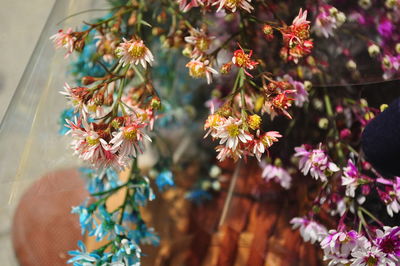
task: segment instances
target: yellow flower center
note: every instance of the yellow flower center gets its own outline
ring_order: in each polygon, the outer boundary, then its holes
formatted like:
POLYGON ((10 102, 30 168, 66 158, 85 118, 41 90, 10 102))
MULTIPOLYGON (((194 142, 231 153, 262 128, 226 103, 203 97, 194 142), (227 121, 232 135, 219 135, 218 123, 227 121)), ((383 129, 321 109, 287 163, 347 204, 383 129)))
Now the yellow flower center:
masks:
POLYGON ((129 51, 130 55, 135 58, 140 58, 144 57, 146 51, 146 47, 142 44, 138 43, 134 43, 129 51))
POLYGON ((137 130, 135 129, 130 129, 128 130, 123 132, 123 135, 125 139, 129 140, 133 140, 137 139, 137 130))
POLYGON ((241 1, 242 0, 227 0, 226 3, 226 5, 230 7, 234 7, 238 6, 241 1))
POLYGON ((239 127, 235 124, 230 124, 232 125, 228 125, 226 128, 228 133, 230 137, 235 137, 239 135, 239 127))
POLYGON ((248 120, 248 124, 251 129, 255 130, 259 128, 261 123, 261 117, 256 114, 249 116, 248 120))
POLYGON ((194 64, 190 66, 189 71, 190 76, 194 77, 195 78, 199 78, 204 76, 206 71, 206 66, 203 64, 194 64))
POLYGON ((201 38, 197 41, 196 45, 199 50, 203 51, 207 51, 209 48, 209 40, 206 38, 201 38))
POLYGON ((88 144, 92 146, 96 145, 100 142, 99 139, 100 138, 94 138, 90 136, 89 136, 85 138, 87 139, 86 140, 88 144))

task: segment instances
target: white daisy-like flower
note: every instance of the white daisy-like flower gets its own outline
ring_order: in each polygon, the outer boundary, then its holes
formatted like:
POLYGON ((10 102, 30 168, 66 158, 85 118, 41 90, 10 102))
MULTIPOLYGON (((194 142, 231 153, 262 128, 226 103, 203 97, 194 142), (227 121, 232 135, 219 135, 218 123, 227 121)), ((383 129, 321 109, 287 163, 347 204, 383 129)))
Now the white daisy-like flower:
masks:
POLYGON ((238 8, 240 8, 250 13, 251 13, 254 8, 250 5, 251 0, 218 0, 212 5, 219 5, 217 12, 218 12, 224 8, 229 10, 232 12, 236 12, 238 8))
POLYGON ((128 41, 123 37, 123 42, 119 44, 115 51, 118 57, 120 57, 120 62, 123 66, 128 65, 137 65, 140 63, 145 69, 147 66, 147 62, 151 66, 154 61, 153 53, 148 49, 142 40, 135 40, 133 39, 128 41))
POLYGON ((68 51, 65 55, 65 59, 66 58, 74 51, 74 44, 77 38, 72 35, 73 31, 71 27, 64 32, 61 28, 57 33, 50 37, 50 38, 54 43, 56 48, 64 48, 68 51))
POLYGON ((206 60, 204 62, 199 59, 193 59, 185 65, 188 67, 190 76, 194 77, 195 78, 199 78, 206 77, 208 85, 212 82, 212 74, 218 74, 218 71, 217 71, 209 66, 209 62, 210 61, 206 60))
POLYGON ((118 153, 121 157, 136 157, 138 152, 141 152, 143 149, 141 142, 145 139, 151 142, 151 138, 146 134, 142 130, 145 125, 141 123, 136 123, 131 125, 119 128, 119 131, 115 133, 109 144, 113 144, 111 151, 114 153, 118 153))
POLYGON ((312 220, 302 217, 295 217, 289 222, 294 226, 291 228, 295 229, 299 228, 300 229, 300 233, 304 241, 307 242, 315 243, 317 241, 321 241, 327 234, 328 233, 326 227, 312 220))
POLYGON ((227 148, 234 150, 239 146, 239 142, 246 143, 252 140, 253 136, 242 128, 242 120, 232 117, 227 118, 221 125, 215 127, 216 131, 212 136, 215 138, 220 138, 220 145, 225 143, 227 148))

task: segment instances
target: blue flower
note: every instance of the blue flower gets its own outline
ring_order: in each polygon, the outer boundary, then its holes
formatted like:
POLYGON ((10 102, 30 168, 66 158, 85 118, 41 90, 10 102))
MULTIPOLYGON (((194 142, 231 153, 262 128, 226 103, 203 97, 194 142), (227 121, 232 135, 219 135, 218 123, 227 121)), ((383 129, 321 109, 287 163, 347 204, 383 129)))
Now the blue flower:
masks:
POLYGON ((189 200, 192 201, 197 204, 201 204, 203 202, 207 200, 211 200, 212 199, 212 195, 208 192, 202 189, 195 189, 187 193, 185 197, 189 200))
POLYGON ((73 207, 71 213, 80 215, 79 216, 79 221, 82 232, 82 236, 83 235, 88 231, 89 232, 92 230, 93 226, 93 221, 94 221, 93 217, 92 212, 88 210, 89 209, 84 206, 75 206, 77 207, 73 207))
POLYGON ((151 200, 155 199, 155 195, 153 192, 153 191, 149 185, 149 181, 147 177, 144 177, 144 182, 140 182, 139 184, 134 184, 133 187, 135 188, 135 192, 133 198, 136 204, 140 206, 145 206, 147 203, 147 201, 153 201, 151 200))
POLYGON ((73 263, 74 266, 79 266, 88 265, 89 263, 94 265, 97 261, 101 260, 101 257, 97 254, 92 252, 92 253, 87 252, 86 248, 83 242, 82 241, 78 241, 78 246, 80 250, 70 251, 67 253, 73 257, 67 261, 68 264, 73 263))
POLYGON ((141 250, 140 247, 133 241, 126 238, 122 239, 120 243, 120 247, 117 252, 116 251, 112 257, 112 265, 120 265, 117 263, 121 263, 121 265, 140 265, 141 250))
POLYGON ((174 186, 175 184, 173 179, 173 175, 171 171, 169 170, 164 170, 157 176, 155 182, 160 191, 163 191, 166 186, 174 186))
POLYGON ((89 232, 89 236, 96 236, 96 241, 98 241, 102 240, 105 236, 109 235, 107 240, 115 239, 116 235, 121 235, 125 232, 125 228, 114 221, 118 218, 118 212, 116 212, 112 215, 105 209, 104 205, 101 205, 98 209, 99 212, 98 215, 100 222, 99 224, 95 221, 94 220, 95 228, 89 232))
POLYGON ((128 238, 133 239, 138 243, 151 245, 158 246, 160 241, 160 237, 156 235, 154 228, 148 228, 146 224, 141 220, 142 221, 138 221, 136 225, 136 229, 128 232, 128 238))

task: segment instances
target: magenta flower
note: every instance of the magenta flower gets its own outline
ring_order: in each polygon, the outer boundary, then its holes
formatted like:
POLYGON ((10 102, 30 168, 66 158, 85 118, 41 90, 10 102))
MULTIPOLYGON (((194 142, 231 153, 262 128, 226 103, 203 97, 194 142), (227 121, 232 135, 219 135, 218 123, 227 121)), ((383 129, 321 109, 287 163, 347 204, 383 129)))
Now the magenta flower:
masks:
POLYGON ((323 182, 327 182, 327 175, 331 175, 332 173, 340 170, 337 165, 330 161, 324 150, 320 148, 311 150, 307 150, 304 146, 294 148, 296 152, 294 155, 296 157, 300 157, 299 168, 302 172, 304 176, 310 173, 313 178, 317 180, 319 179, 323 182))

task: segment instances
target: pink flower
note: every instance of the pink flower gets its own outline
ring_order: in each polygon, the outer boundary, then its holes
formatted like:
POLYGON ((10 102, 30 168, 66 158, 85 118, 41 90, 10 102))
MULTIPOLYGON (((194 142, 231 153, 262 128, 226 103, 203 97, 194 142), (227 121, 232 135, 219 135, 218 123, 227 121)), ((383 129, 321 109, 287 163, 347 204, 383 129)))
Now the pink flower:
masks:
POLYGON ((177 0, 179 7, 182 11, 182 12, 186 12, 190 10, 190 9, 194 7, 198 7, 201 0, 189 0, 189 2, 188 4, 188 0, 177 0))
POLYGON ((243 68, 245 72, 248 76, 252 77, 252 75, 245 70, 247 69, 252 70, 257 64, 258 66, 258 62, 251 60, 251 57, 253 52, 254 51, 250 50, 249 54, 246 54, 241 46, 239 44, 239 49, 235 51, 232 59, 232 63, 239 67, 243 68))
POLYGON ((385 226, 384 228, 383 226, 383 231, 379 229, 376 232, 376 238, 374 242, 377 247, 386 255, 386 260, 387 260, 393 264, 391 265, 396 265, 400 264, 400 228, 399 226, 391 227, 385 226))
POLYGON ((190 31, 190 36, 187 36, 184 38, 187 43, 193 45, 193 50, 191 54, 191 58, 197 58, 201 56, 206 52, 208 51, 211 45, 212 40, 216 38, 212 36, 208 36, 204 30, 203 29, 199 30, 192 28, 190 31))
POLYGON ((288 189, 290 188, 292 179, 289 173, 283 168, 262 162, 260 165, 263 170, 261 175, 266 181, 270 181, 273 180, 281 185, 283 188, 288 189))
POLYGON ((317 36, 322 36, 326 38, 329 38, 330 36, 334 36, 334 30, 342 25, 345 21, 346 17, 343 13, 338 11, 335 7, 328 5, 324 5, 320 7, 318 15, 317 15, 313 30, 317 36))
POLYGON ((330 261, 329 265, 336 265, 345 264, 349 263, 351 258, 350 256, 352 251, 357 247, 358 243, 358 239, 363 237, 356 232, 352 230, 348 232, 343 232, 334 230, 330 230, 328 234, 320 243, 321 246, 324 251, 324 260, 328 260, 330 261))
POLYGON ((200 59, 193 59, 185 65, 188 67, 190 76, 197 78, 205 77, 207 78, 207 82, 209 85, 212 81, 212 74, 218 74, 218 72, 214 69, 208 66, 209 62, 208 60, 203 61, 205 62, 198 60, 200 59))
POLYGON ((360 176, 360 175, 357 168, 354 164, 351 159, 350 160, 349 158, 347 167, 343 168, 343 174, 341 179, 342 181, 342 185, 347 187, 346 188, 346 196, 353 197, 355 197, 355 190, 357 189, 358 185, 358 180, 360 176))
POLYGON ((230 117, 224 121, 219 125, 215 127, 216 131, 212 136, 212 137, 221 139, 220 140, 219 144, 225 144, 227 148, 234 150, 238 147, 239 143, 246 143, 252 140, 253 138, 251 134, 245 131, 242 127, 242 120, 232 117, 230 117))
POLYGON ((143 129, 146 125, 137 119, 133 118, 133 121, 129 121, 125 126, 121 127, 118 131, 113 134, 113 138, 111 139, 110 144, 113 144, 111 151, 114 153, 118 153, 119 156, 124 157, 130 157, 128 158, 136 157, 138 152, 142 152, 143 148, 142 147, 142 143, 144 139, 145 139, 151 142, 151 138, 143 132, 143 129))
POLYGON ((54 42, 56 49, 64 47, 67 51, 66 55, 65 53, 65 58, 67 58, 74 50, 74 44, 76 40, 76 37, 74 37, 72 28, 68 28, 66 32, 65 33, 62 29, 58 30, 60 31, 49 38, 54 42))
POLYGON ((212 5, 217 5, 219 4, 217 11, 218 12, 223 8, 230 10, 232 12, 236 12, 237 9, 240 8, 250 13, 251 13, 254 8, 250 5, 251 0, 218 0, 212 5))
POLYGON ((293 96, 295 103, 296 106, 301 107, 303 106, 305 102, 308 102, 308 93, 305 87, 304 83, 294 80, 290 75, 286 75, 282 78, 287 81, 292 85, 295 92, 293 92, 293 96))
POLYGON ((99 169, 103 169, 111 167, 118 171, 123 170, 127 165, 128 161, 120 157, 112 151, 111 145, 101 137, 99 133, 93 129, 93 124, 89 124, 84 120, 77 120, 75 116, 75 122, 69 121, 71 120, 66 120, 67 124, 66 126, 71 129, 65 134, 70 134, 73 139, 71 146, 79 157, 80 158, 92 164, 95 168, 99 169))
POLYGON ((217 150, 218 154, 216 158, 220 161, 224 161, 225 159, 230 158, 234 159, 234 161, 236 161, 243 156, 244 152, 245 151, 239 148, 234 149, 228 148, 229 147, 222 145, 220 145, 216 147, 216 152, 217 150))
POLYGON ((123 66, 128 65, 137 65, 140 63, 146 69, 147 63, 151 66, 154 60, 153 55, 149 49, 144 45, 143 40, 135 40, 133 39, 128 41, 123 37, 123 42, 119 44, 115 51, 118 57, 120 57, 120 62, 123 66))
POLYGON ((328 157, 325 152, 325 151, 320 148, 318 149, 308 150, 303 146, 297 147, 295 149, 296 152, 294 156, 296 157, 300 157, 299 165, 299 169, 301 170, 304 175, 306 175, 310 172, 311 176, 316 180, 320 179, 323 183, 327 181, 327 175, 329 175, 333 172, 336 172, 340 170, 334 163, 329 161, 328 157))
POLYGON ((322 225, 312 220, 302 217, 295 217, 289 222, 294 226, 291 228, 295 229, 300 228, 300 233, 304 241, 306 242, 311 241, 309 242, 314 243, 317 241, 321 241, 327 234, 327 229, 322 225))
POLYGON ((259 161, 261 160, 261 156, 272 146, 274 142, 279 142, 278 138, 281 138, 282 136, 279 132, 275 131, 272 131, 266 132, 260 135, 260 130, 257 130, 256 136, 252 142, 251 141, 252 151, 253 153, 259 161))

